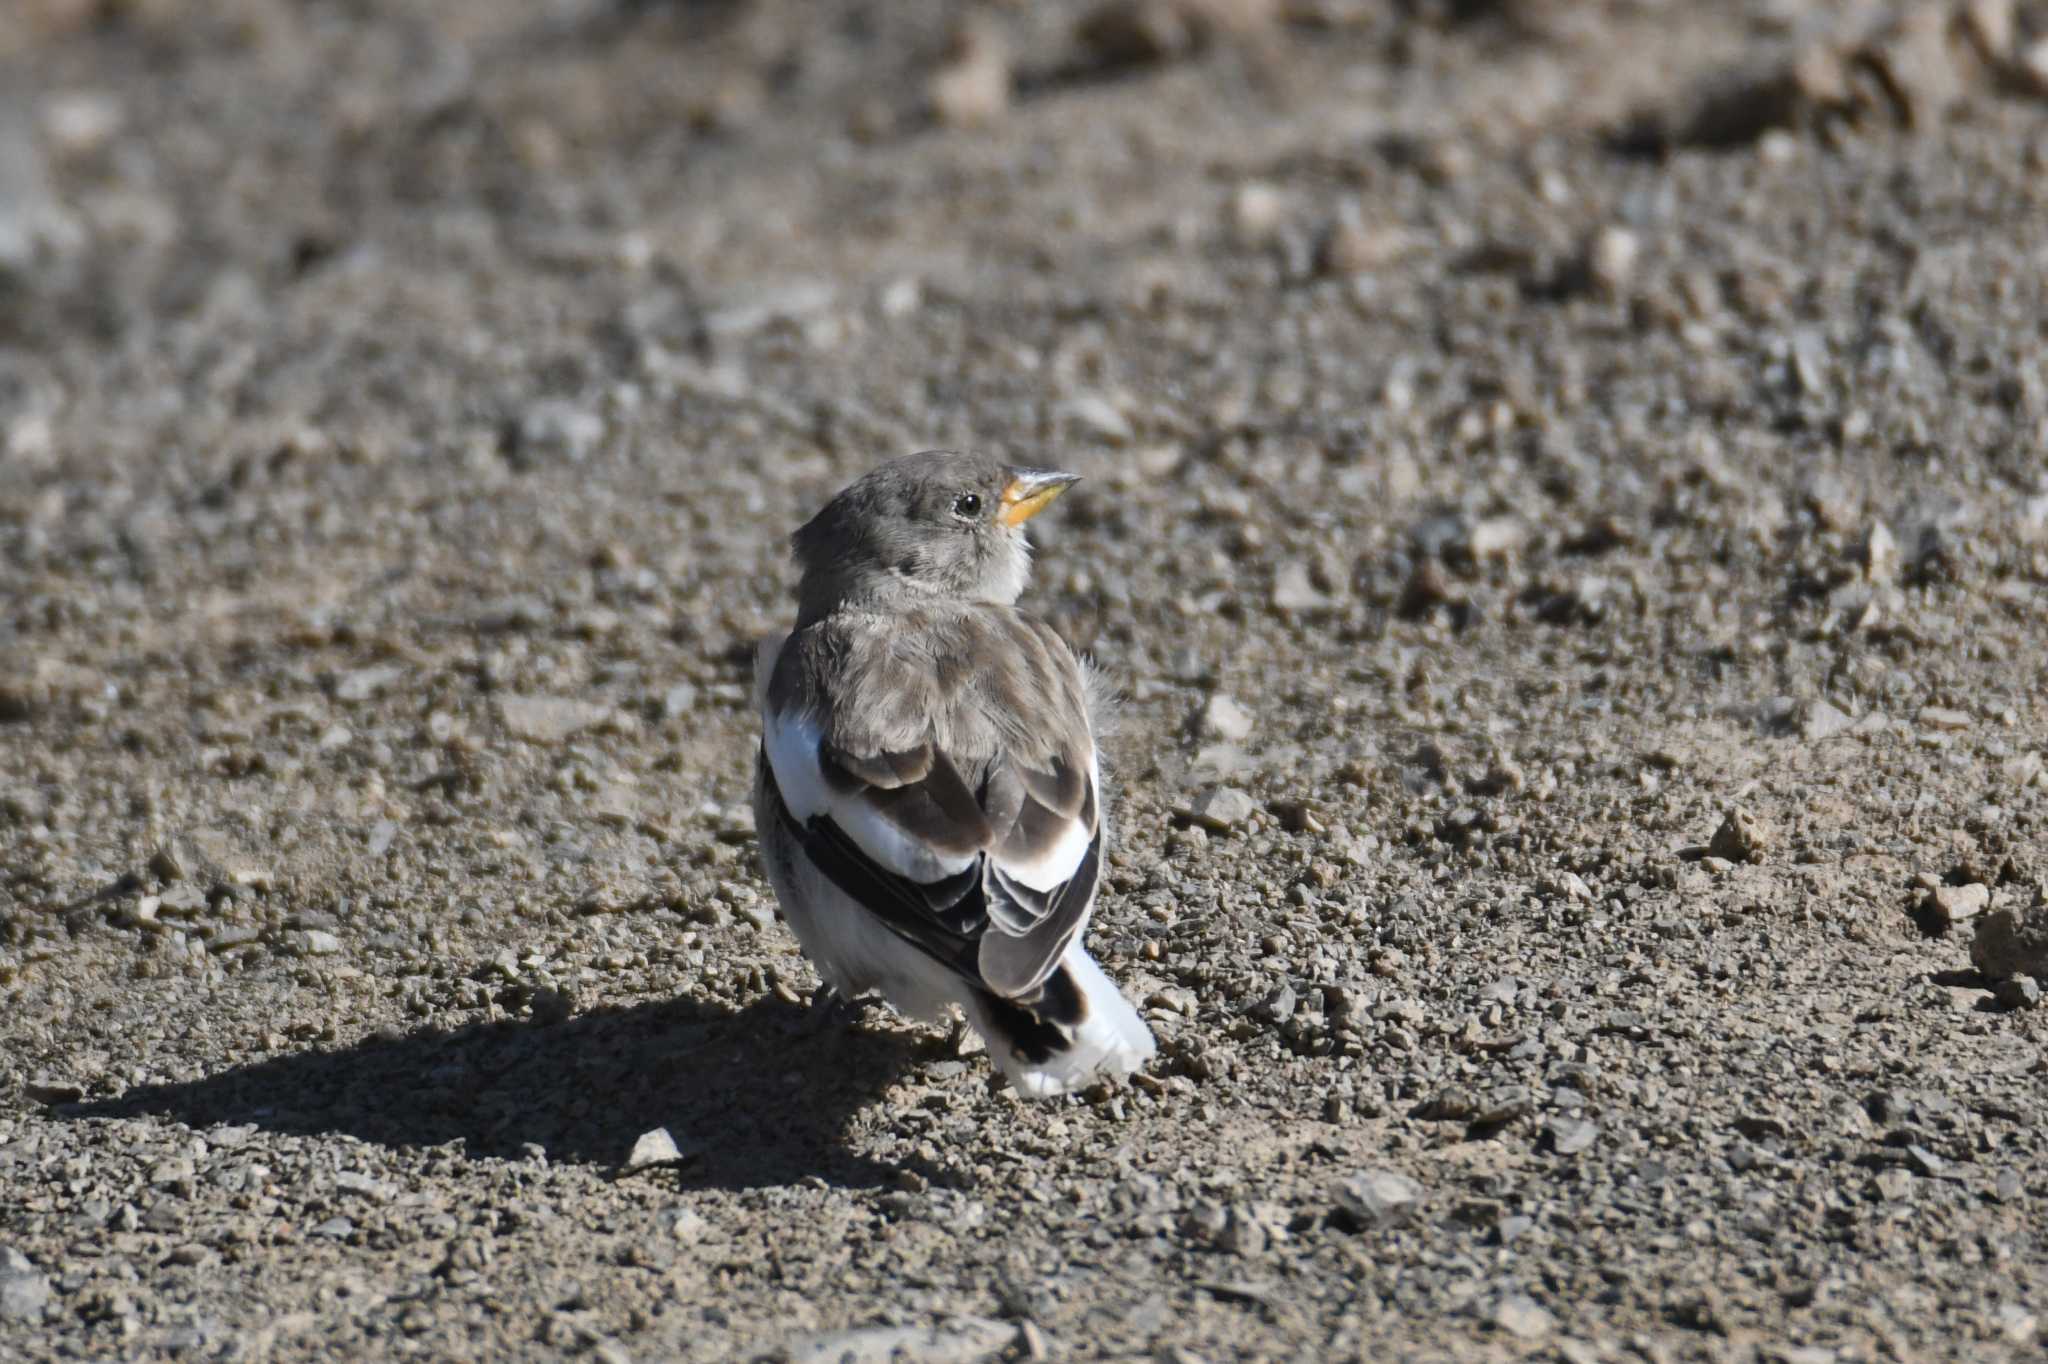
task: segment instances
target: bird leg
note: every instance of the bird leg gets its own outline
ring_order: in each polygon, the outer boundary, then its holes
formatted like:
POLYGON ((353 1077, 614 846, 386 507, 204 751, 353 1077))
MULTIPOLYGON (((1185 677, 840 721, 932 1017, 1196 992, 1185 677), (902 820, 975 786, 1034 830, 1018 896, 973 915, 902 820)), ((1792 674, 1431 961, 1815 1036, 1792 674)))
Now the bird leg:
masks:
POLYGON ((944 1054, 956 1059, 972 1056, 986 1049, 978 1032, 971 1026, 963 1015, 955 1015, 943 1046, 944 1054))
POLYGON ((857 1023, 869 1007, 880 1001, 879 997, 871 993, 849 999, 830 983, 822 983, 810 997, 804 1031, 810 1035, 816 1035, 830 1028, 845 1030, 857 1023))
POLYGON ((828 983, 821 983, 809 998, 804 1030, 809 1035, 819 1034, 835 1024, 843 1021, 841 1014, 843 998, 835 987, 828 983))

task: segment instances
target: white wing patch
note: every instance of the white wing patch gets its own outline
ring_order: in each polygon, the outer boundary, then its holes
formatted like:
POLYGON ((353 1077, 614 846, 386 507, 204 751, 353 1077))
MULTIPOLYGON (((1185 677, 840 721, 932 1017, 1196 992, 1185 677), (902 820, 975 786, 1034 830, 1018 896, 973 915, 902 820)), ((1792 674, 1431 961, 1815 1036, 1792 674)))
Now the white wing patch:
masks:
MULTIPOLYGON (((1056 842, 1036 859, 1010 861, 998 857, 994 859, 996 867, 1012 881, 1036 891, 1049 892, 1071 879, 1085 857, 1094 832, 1078 817, 1067 821, 1056 842)), ((1091 747, 1088 776, 1089 790, 1097 796, 1091 803, 1099 807, 1099 768, 1096 756, 1091 747)))
POLYGON ((771 712, 764 719, 764 748, 787 809, 799 823, 819 814, 827 815, 877 866, 920 883, 933 882, 968 868, 974 856, 942 857, 875 810, 858 792, 839 793, 827 784, 818 761, 822 729, 803 717, 771 712))
MULTIPOLYGON (((787 809, 799 823, 824 813, 882 868, 920 882, 932 882, 967 868, 973 857, 942 857, 878 813, 856 793, 838 794, 826 783, 818 761, 821 728, 802 717, 769 712, 766 702, 767 685, 789 635, 763 637, 756 647, 755 700, 764 717, 764 747, 787 809)), ((1049 892, 1070 880, 1084 859, 1093 836, 1088 826, 1078 819, 1069 820, 1055 843, 1036 859, 995 862, 998 869, 1011 880, 1034 891, 1049 892)), ((1091 745, 1088 779, 1096 807, 1100 805, 1099 762, 1091 745)))

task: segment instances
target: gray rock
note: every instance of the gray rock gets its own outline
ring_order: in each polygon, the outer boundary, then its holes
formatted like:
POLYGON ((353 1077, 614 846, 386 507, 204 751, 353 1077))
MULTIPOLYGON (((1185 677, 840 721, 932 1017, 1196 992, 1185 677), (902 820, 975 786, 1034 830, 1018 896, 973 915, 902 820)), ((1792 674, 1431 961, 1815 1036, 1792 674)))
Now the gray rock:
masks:
POLYGON ((1495 1306, 1492 1315, 1492 1324, 1498 1329, 1522 1341, 1539 1341, 1553 1333, 1556 1327, 1555 1318, 1546 1309, 1525 1294, 1508 1294, 1503 1296, 1495 1306))
POLYGON ((1412 1215, 1423 1196, 1423 1187, 1414 1179, 1393 1170, 1375 1169, 1365 1171, 1341 1181, 1334 1190, 1335 1215, 1340 1223, 1354 1230, 1376 1229, 1396 1225, 1412 1215))
POLYGON ((1980 914, 1989 907, 1991 895, 1989 887, 1981 883, 1971 883, 1963 885, 1942 885, 1930 890, 1925 906, 1944 924, 1953 924, 1980 914))
POLYGON ((1189 774, 1194 779, 1227 780, 1250 770, 1255 766, 1253 759, 1242 747, 1232 744, 1211 743, 1202 745, 1190 761, 1189 774))
POLYGON ((1212 1245, 1221 1235, 1229 1220, 1229 1210, 1223 1205, 1212 1200, 1204 1199, 1196 1202, 1182 1214, 1179 1223, 1181 1233, 1193 1240, 1212 1245))
POLYGON ((1586 248, 1586 270, 1591 281, 1606 293, 1617 293, 1627 284, 1634 273, 1641 250, 1640 240, 1633 231, 1611 224, 1602 227, 1594 233, 1586 248))
POLYGON ((27 1257, 11 1247, 0 1248, 0 1320, 36 1323, 42 1320, 51 1298, 51 1287, 48 1277, 37 1270, 27 1257))
POLYGON ((1268 244, 1276 238, 1289 213, 1289 201, 1285 193, 1270 183, 1250 181, 1235 187, 1228 201, 1228 219, 1233 238, 1242 246, 1256 246, 1268 244))
POLYGON ((1938 1178, 1944 1175, 1948 1166, 1947 1159, 1922 1146, 1916 1144, 1907 1146, 1905 1157, 1907 1166, 1917 1174, 1929 1178, 1938 1178))
POLYGON ((530 596, 511 596, 488 603, 468 615, 466 623, 483 633, 511 633, 535 630, 545 627, 553 618, 553 608, 545 600, 530 596))
POLYGON ((358 703, 372 699, 404 676, 404 669, 395 665, 380 665, 345 672, 336 676, 333 685, 333 694, 336 700, 348 703, 358 703))
POLYGON ((336 934, 323 930, 313 929, 292 931, 287 934, 284 941, 286 950, 292 955, 306 957, 336 955, 342 950, 342 945, 336 934))
POLYGON ((1559 1116, 1550 1118, 1543 1128, 1550 1138, 1553 1150, 1559 1155, 1575 1155, 1589 1149, 1598 1138, 1599 1126, 1593 1121, 1559 1116))
POLYGON ((1133 439, 1134 433, 1129 420, 1107 397, 1099 393, 1088 392, 1075 395, 1062 405, 1063 415, 1085 434, 1112 446, 1124 446, 1133 439))
POLYGON ((972 1364, 1003 1352, 1016 1340, 1017 1330, 1008 1323, 982 1317, 952 1317, 928 1326, 880 1326, 806 1335, 790 1342, 783 1351, 790 1364, 972 1364))
POLYGON ((1515 517, 1501 516, 1481 519, 1470 524, 1463 549, 1472 560, 1480 562, 1514 558, 1529 540, 1529 529, 1515 517))
POLYGON ((1240 743, 1252 733, 1255 722, 1250 712, 1228 695, 1216 692, 1207 699, 1198 717, 1198 728, 1203 737, 1230 743, 1240 743))
POLYGON ((178 881, 190 874, 194 864, 194 860, 188 847, 177 840, 169 840, 157 847, 152 853, 148 863, 148 868, 152 875, 165 882, 178 881))
POLYGON ((995 123, 1007 112, 1011 100, 1013 79, 1009 55, 996 27, 987 25, 965 25, 954 34, 952 58, 934 72, 927 83, 927 97, 934 113, 946 124, 957 127, 980 127, 995 123))
POLYGON ((1825 337, 1815 329, 1802 329, 1793 336, 1791 348, 1792 371, 1799 387, 1809 396, 1822 397, 1828 392, 1831 369, 1829 354, 1825 337))
POLYGON ((663 1211, 657 1218, 657 1225, 679 1244, 694 1245, 703 1240, 710 1230, 710 1224, 699 1212, 687 1206, 678 1205, 663 1211))
POLYGON ((334 1183, 337 1190, 357 1196, 374 1203, 387 1203, 393 1198, 394 1192, 390 1185, 367 1174, 357 1171, 343 1171, 336 1174, 334 1183))
POLYGON ((565 697, 522 695, 507 695, 498 701, 501 718, 506 728, 513 736, 529 742, 547 744, 556 743, 606 720, 612 715, 610 708, 602 704, 565 697))
POLYGON ((1425 518, 1411 528, 1410 537, 1416 552, 1420 555, 1440 560, 1461 557, 1470 540, 1471 526, 1469 519, 1462 514, 1448 512, 1425 518))
POLYGON ((654 1166, 674 1164, 682 1160, 682 1154, 666 1127, 658 1127, 640 1135, 636 1140, 624 1164, 628 1170, 638 1170, 654 1166))
POLYGON ((674 720, 694 710, 698 700, 698 688, 693 684, 685 682, 666 689, 661 696, 661 712, 664 720, 674 720))
POLYGON ((1708 854, 1735 863, 1751 862, 1759 859, 1768 849, 1771 839, 1768 829, 1748 811, 1739 807, 1730 807, 1708 845, 1708 854))
POLYGON ((1816 699, 1805 708, 1799 723, 1801 737, 1809 742, 1818 742, 1848 731, 1855 725, 1854 719, 1825 699, 1816 699))
POLYGON ((217 954, 227 953, 259 942, 263 935, 261 929, 254 925, 226 925, 217 929, 205 940, 206 951, 217 954))
POLYGON ((1975 721, 1967 712, 1947 707, 1929 706, 1921 709, 1917 717, 1920 723, 1930 730, 1955 732, 1969 729, 1975 721))
POLYGON ((544 400, 531 405, 520 417, 513 449, 514 463, 522 465, 550 459, 582 463, 606 437, 605 423, 598 414, 561 400, 544 400))
POLYGON ((1517 1085, 1501 1087, 1488 1092, 1477 1106, 1473 1121, 1482 1126, 1498 1126, 1521 1118, 1533 1110, 1534 1100, 1529 1088, 1517 1085))
POLYGON ((1868 581, 1879 584, 1890 582, 1895 577, 1900 559, 1899 547, 1889 527, 1883 521, 1876 521, 1871 526, 1858 549, 1859 565, 1868 581))
POLYGON ((782 321, 802 321, 826 312, 836 302, 837 292, 830 283, 814 280, 795 280, 782 282, 744 295, 729 298, 705 314, 703 321, 705 331, 714 338, 739 338, 782 321))
POLYGON ((1291 561, 1281 565, 1275 572, 1271 598, 1273 606, 1284 611, 1313 611, 1328 608, 1331 604, 1330 596, 1315 586, 1307 565, 1299 561, 1291 561))
POLYGON ((1220 786, 1203 793, 1184 813, 1186 818, 1213 831, 1222 832, 1244 823, 1256 812, 1257 805, 1249 795, 1233 787, 1220 786))
POLYGON ((56 257, 73 254, 88 241, 86 231, 62 206, 53 189, 32 127, 10 109, 0 109, 0 278, 17 273, 27 278, 40 264, 56 257))
POLYGON ((172 886, 157 898, 159 914, 171 917, 187 917, 200 913, 208 908, 210 901, 205 890, 195 882, 186 881, 172 886))
POLYGON ((1591 886, 1578 874, 1568 871, 1564 871, 1546 879, 1540 883, 1539 888, 1547 897, 1560 898, 1579 903, 1591 903, 1595 897, 1591 886))
MULTIPOLYGON (((38 1077, 28 1082, 24 1087, 25 1096, 38 1103, 51 1104, 73 1103, 83 1099, 85 1092, 84 1087, 76 1082, 62 1077, 38 1077)), ((5 1256, 17 1253, 0 1249, 0 1271, 6 1267, 5 1256)))
POLYGON ((1251 1007, 1252 1016, 1266 1022, 1276 1024, 1284 1022, 1294 1014, 1297 1003, 1297 995, 1290 985, 1284 982, 1251 1007))
POLYGON ((1995 991, 1998 1002, 2007 1009, 2028 1010, 2039 1007, 2042 999, 2042 988, 2034 977, 2026 975, 2014 975, 2000 982, 1995 991))
POLYGON ((2001 980, 2018 974, 2039 978, 2048 977, 2048 906, 2037 897, 2035 903, 2025 909, 2000 909, 1979 918, 1971 950, 1971 962, 1981 974, 1990 979, 2001 980))
POLYGON ((1213 1245, 1227 1253, 1243 1256, 1255 1256, 1264 1252, 1273 1241, 1273 1234, 1256 1209, 1239 1203, 1229 1208, 1223 1228, 1213 1239, 1213 1245))

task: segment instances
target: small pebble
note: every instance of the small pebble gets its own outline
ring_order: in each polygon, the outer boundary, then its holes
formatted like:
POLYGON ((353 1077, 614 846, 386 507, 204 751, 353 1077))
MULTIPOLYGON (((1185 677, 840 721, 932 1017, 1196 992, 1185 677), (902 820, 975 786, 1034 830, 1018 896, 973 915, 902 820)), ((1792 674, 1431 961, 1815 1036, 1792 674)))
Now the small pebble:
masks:
POLYGON ((2031 1010, 2039 1007, 2042 999, 2042 988, 2035 977, 2023 975, 2014 975, 1998 983, 1995 994, 1999 1003, 2007 1009, 2018 1010, 2031 1010))
POLYGON ((510 457, 514 467, 523 469, 551 460, 581 463, 597 448, 606 435, 605 421, 597 414, 561 400, 541 400, 530 407, 520 416, 510 448, 510 457))
POLYGON ((1950 708, 1930 706, 1922 709, 1918 714, 1918 721, 1928 729, 1942 731, 1959 731, 1971 728, 1974 719, 1966 712, 1950 708))
POLYGON ((1941 885, 1931 890, 1926 901, 1927 908, 1944 924, 1953 924, 1980 914, 1989 907, 1991 895, 1989 887, 1979 882, 1957 886, 1941 885))
POLYGON ((1411 1215, 1424 1195, 1423 1187, 1414 1179, 1393 1170, 1374 1169, 1365 1171, 1341 1181, 1334 1191, 1335 1212, 1339 1223, 1353 1230, 1369 1230, 1395 1225, 1411 1215))
POLYGON ((51 1286, 48 1277, 37 1269, 27 1257, 11 1247, 0 1248, 0 1319, 28 1323, 40 1323, 51 1298, 51 1286))
POLYGON ((1198 730, 1203 737, 1229 743, 1240 743, 1250 736, 1256 723, 1250 712, 1228 695, 1216 692, 1206 700, 1200 712, 1198 730))
POLYGON ((1537 1341, 1546 1338, 1555 1331, 1556 1321, 1552 1314, 1528 1296, 1521 1294, 1510 1294, 1501 1298, 1495 1307, 1492 1319, 1498 1329, 1523 1341, 1537 1341))
POLYGON ((1225 832, 1248 821, 1257 810, 1257 805, 1250 796, 1234 787, 1220 786, 1205 792, 1183 813, 1185 818, 1213 832, 1225 832))
POLYGON ((1006 47, 991 27, 970 25, 956 34, 948 60, 933 73, 927 89, 933 112, 947 125, 963 128, 980 127, 998 122, 1009 109, 1012 90, 1012 71, 1006 47))
POLYGON ((600 724, 612 715, 611 708, 602 704, 569 697, 507 695, 498 700, 499 714, 507 732, 519 739, 538 744, 558 743, 577 733, 600 724))
POLYGON ((1598 1138, 1598 1124, 1588 1120, 1559 1117, 1553 1117, 1545 1125, 1545 1131, 1549 1135, 1553 1150, 1560 1155, 1576 1155, 1590 1148, 1598 1138))
POLYGON ((1751 813, 1739 807, 1730 807, 1708 846, 1708 854, 1736 863, 1757 861, 1769 847, 1771 840, 1768 829, 1751 813))
POLYGON ((682 1159, 682 1154, 666 1127, 658 1127, 640 1135, 635 1142, 625 1164, 626 1170, 635 1171, 649 1167, 679 1163, 682 1159))
POLYGON ((678 1206, 665 1210, 659 1217, 657 1223, 674 1240, 684 1245, 694 1245, 705 1238, 710 1229, 709 1223, 701 1214, 686 1206, 678 1206))
POLYGON ((1281 611, 1298 612, 1321 610, 1331 605, 1331 597, 1316 586, 1307 565, 1298 561, 1289 561, 1276 569, 1271 597, 1273 606, 1281 611))
POLYGON ((328 931, 315 929, 311 930, 299 930, 288 933, 285 938, 286 949, 291 955, 307 957, 326 956, 337 954, 342 951, 342 944, 336 935, 328 931))
POLYGON ((1856 724, 1853 718, 1823 698, 1816 699, 1806 706, 1800 720, 1800 736, 1808 742, 1820 742, 1850 730, 1856 724))
POLYGON ((1232 234, 1239 244, 1246 246, 1262 245, 1273 241, 1283 224, 1287 210, 1287 199, 1282 192, 1270 184, 1254 181, 1240 185, 1230 196, 1228 214, 1232 234))
POLYGON ((1998 980, 2017 975, 2031 976, 2038 980, 2048 976, 2048 905, 2038 899, 2026 909, 2003 908, 1979 917, 1971 949, 1971 962, 1987 979, 1998 980))
POLYGON ((1641 250, 1640 241, 1634 232, 1618 226, 1608 225, 1595 232, 1587 248, 1586 269, 1591 281, 1600 289, 1611 294, 1624 288, 1634 273, 1641 250))
POLYGON ((1121 447, 1130 443, 1135 435, 1131 423, 1109 398, 1099 393, 1085 391, 1067 400, 1061 410, 1083 435, 1113 446, 1121 447))
POLYGON ((1873 584, 1888 584, 1896 575, 1900 558, 1899 547, 1889 527, 1883 521, 1876 521, 1871 526, 1859 547, 1859 565, 1865 578, 1873 584))

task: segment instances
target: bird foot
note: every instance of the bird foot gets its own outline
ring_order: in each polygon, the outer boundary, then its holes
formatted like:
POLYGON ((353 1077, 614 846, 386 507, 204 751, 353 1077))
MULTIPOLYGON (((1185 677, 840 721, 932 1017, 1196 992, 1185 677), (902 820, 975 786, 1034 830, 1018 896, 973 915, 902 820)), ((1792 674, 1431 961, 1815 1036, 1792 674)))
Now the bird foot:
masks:
POLYGON ((847 1030, 859 1021, 868 1009, 879 1002, 879 997, 871 993, 849 999, 831 984, 821 984, 810 998, 804 1032, 814 1036, 829 1030, 847 1030))
POLYGON ((985 1050, 982 1038, 963 1018, 955 1017, 942 1047, 943 1052, 951 1058, 962 1059, 973 1056, 985 1050))

